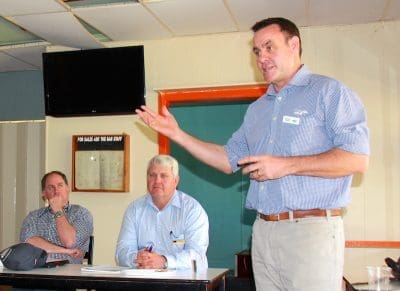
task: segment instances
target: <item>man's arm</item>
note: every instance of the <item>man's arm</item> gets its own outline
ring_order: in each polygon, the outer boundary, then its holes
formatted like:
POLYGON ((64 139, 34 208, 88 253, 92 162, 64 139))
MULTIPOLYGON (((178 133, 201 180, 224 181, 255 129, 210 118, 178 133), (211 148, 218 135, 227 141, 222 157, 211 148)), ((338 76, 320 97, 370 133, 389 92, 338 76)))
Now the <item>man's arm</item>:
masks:
POLYGON ((134 208, 131 203, 126 210, 123 219, 117 242, 115 254, 115 258, 119 266, 135 267, 134 260, 136 258, 138 251, 136 229, 135 230, 134 208))
POLYGON ((80 249, 76 248, 65 248, 52 243, 42 238, 37 236, 34 236, 29 238, 26 242, 45 250, 48 253, 53 253, 64 254, 75 257, 83 257, 83 253, 80 249))
POLYGON ((58 218, 55 218, 56 222, 56 227, 58 235, 62 244, 65 248, 74 248, 76 245, 76 231, 73 225, 70 223, 65 215, 62 216, 58 218))
POLYGON ((239 164, 245 165, 242 171, 244 175, 250 173, 250 177, 258 181, 263 181, 273 179, 277 179, 289 175, 295 175, 316 176, 326 178, 336 178, 359 173, 364 173, 368 167, 369 159, 368 155, 356 154, 340 149, 333 149, 320 154, 304 156, 284 157, 277 157, 268 155, 250 156, 239 160, 239 164))
POLYGON ((89 249, 90 236, 93 234, 93 217, 89 210, 81 206, 75 205, 71 205, 71 213, 68 218, 69 222, 75 230, 76 235, 75 236, 75 248, 80 248, 85 254, 89 249))
POLYGON ((168 110, 165 106, 162 109, 162 113, 161 115, 151 110, 147 106, 142 106, 141 110, 137 109, 136 112, 143 121, 146 124, 151 128, 164 135, 185 149, 197 159, 204 163, 217 169, 227 174, 232 173, 232 170, 226 153, 222 145, 218 145, 213 143, 205 142, 194 137, 183 131, 179 126, 175 118, 168 110))
POLYGON ((62 216, 56 217, 55 220, 57 233, 62 245, 67 248, 74 248, 76 244, 76 231, 73 225, 69 222, 67 217, 63 210, 68 201, 65 201, 61 195, 56 194, 48 199, 49 203, 49 207, 50 207, 53 213, 63 213, 62 216))

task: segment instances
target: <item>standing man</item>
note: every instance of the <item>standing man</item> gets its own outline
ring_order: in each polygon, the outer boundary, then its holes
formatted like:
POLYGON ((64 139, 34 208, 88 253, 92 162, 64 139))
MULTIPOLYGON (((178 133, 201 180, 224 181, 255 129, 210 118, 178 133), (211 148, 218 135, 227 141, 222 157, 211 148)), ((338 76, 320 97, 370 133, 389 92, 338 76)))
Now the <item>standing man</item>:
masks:
POLYGON ((164 106, 161 116, 144 106, 136 111, 142 120, 149 126, 177 143, 201 161, 228 174, 241 169, 244 174, 250 174, 251 182, 247 197, 246 207, 258 211, 258 216, 253 226, 252 245, 252 262, 257 290, 281 290, 334 291, 341 290, 345 243, 341 208, 350 203, 350 189, 353 174, 366 172, 369 159, 369 136, 364 108, 358 96, 342 83, 329 77, 313 74, 301 61, 301 40, 299 31, 295 24, 285 18, 269 18, 257 22, 253 27, 253 48, 257 61, 257 65, 269 86, 266 93, 249 106, 242 125, 223 146, 202 141, 181 130, 175 119, 164 106))
POLYGON ((83 257, 88 250, 90 237, 93 231, 93 219, 91 213, 84 207, 77 205, 69 204, 69 186, 65 174, 59 171, 53 171, 44 175, 41 181, 43 199, 47 200, 48 206, 30 212, 23 222, 20 235, 20 241, 29 243, 37 247, 44 249, 48 254, 48 260, 69 260, 70 263, 82 263, 83 257))
POLYGON ((161 269, 170 268, 183 269, 192 268, 193 261, 196 261, 197 267, 203 269, 208 267, 206 253, 209 242, 209 226, 207 214, 199 203, 192 197, 176 189, 179 182, 179 175, 178 162, 173 157, 166 155, 157 155, 149 161, 147 169, 147 185, 148 193, 130 204, 125 212, 116 248, 116 259, 119 265, 147 269, 161 269))

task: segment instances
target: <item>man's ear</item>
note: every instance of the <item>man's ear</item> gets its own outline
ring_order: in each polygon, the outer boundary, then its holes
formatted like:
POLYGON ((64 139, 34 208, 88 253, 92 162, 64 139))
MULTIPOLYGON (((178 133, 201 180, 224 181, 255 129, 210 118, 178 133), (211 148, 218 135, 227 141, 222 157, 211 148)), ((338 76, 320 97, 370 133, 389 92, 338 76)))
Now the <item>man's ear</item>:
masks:
POLYGON ((175 177, 176 187, 177 187, 179 183, 180 179, 180 177, 178 176, 175 177))
POLYGON ((48 207, 49 206, 49 202, 47 198, 46 199, 45 195, 42 195, 42 199, 44 202, 45 207, 48 207))
POLYGON ((294 51, 297 53, 299 53, 300 47, 300 40, 298 36, 292 36, 289 40, 289 47, 294 51))

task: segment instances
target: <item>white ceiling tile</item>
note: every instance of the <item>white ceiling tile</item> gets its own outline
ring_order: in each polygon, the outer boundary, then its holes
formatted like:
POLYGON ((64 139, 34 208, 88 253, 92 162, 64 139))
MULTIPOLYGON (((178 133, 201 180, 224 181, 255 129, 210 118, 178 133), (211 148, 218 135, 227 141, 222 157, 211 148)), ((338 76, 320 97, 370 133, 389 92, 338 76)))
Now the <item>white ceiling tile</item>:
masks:
POLYGON ((399 19, 400 17, 400 0, 393 0, 391 1, 390 1, 386 11, 386 12, 385 16, 384 14, 381 20, 392 20, 399 19))
POLYGON ((10 55, 5 52, 0 52, 0 64, 1 64, 0 68, 0 72, 18 71, 31 70, 36 70, 39 69, 29 64, 19 60, 10 55))
POLYGON ((98 6, 73 9, 73 13, 86 22, 95 27, 114 41, 135 40, 144 40, 165 38, 171 36, 170 32, 147 11, 142 5, 135 3, 119 5, 98 6))
POLYGON ((36 69, 42 70, 42 53, 46 51, 46 45, 42 44, 44 45, 36 46, 25 46, 17 47, 6 49, 1 52, 3 52, 27 64, 32 66, 36 69))
POLYGON ((251 5, 249 0, 226 0, 227 4, 239 25, 240 31, 249 31, 256 22, 269 17, 284 17, 289 19, 296 23, 298 26, 302 26, 306 25, 306 7, 305 0, 251 0, 251 5))
POLYGON ((104 45, 98 41, 86 30, 72 13, 68 12, 62 12, 58 13, 54 13, 17 16, 11 18, 14 22, 49 42, 56 45, 61 45, 71 47, 84 49, 105 47, 104 45))
POLYGON ((313 26, 318 25, 331 25, 365 23, 379 20, 384 10, 385 5, 387 1, 381 0, 334 0, 336 1, 328 0, 310 0, 309 18, 310 20, 309 25, 313 26))
POLYGON ((160 1, 150 2, 145 4, 162 22, 169 27, 173 34, 178 36, 183 35, 206 34, 210 33, 229 32, 236 31, 238 30, 234 22, 225 6, 223 0, 169 0, 167 1, 160 1))
POLYGON ((59 12, 66 11, 65 7, 55 0, 0 0, 0 15, 5 16, 11 16, 29 14, 33 14, 53 12, 59 12))

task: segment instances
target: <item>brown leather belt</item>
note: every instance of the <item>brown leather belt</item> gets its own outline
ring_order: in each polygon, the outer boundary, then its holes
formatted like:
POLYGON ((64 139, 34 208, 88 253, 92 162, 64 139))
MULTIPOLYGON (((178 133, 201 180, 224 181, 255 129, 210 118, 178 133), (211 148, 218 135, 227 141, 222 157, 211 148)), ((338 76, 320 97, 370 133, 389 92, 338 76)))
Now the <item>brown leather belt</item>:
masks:
MULTIPOLYGON (((328 210, 320 209, 300 210, 296 210, 291 212, 293 215, 293 219, 312 217, 318 217, 337 216, 341 216, 343 211, 339 208, 335 209, 332 209, 328 210)), ((266 221, 273 221, 286 220, 290 218, 290 212, 282 212, 284 213, 266 215, 261 213, 259 213, 259 217, 262 219, 266 221)))

